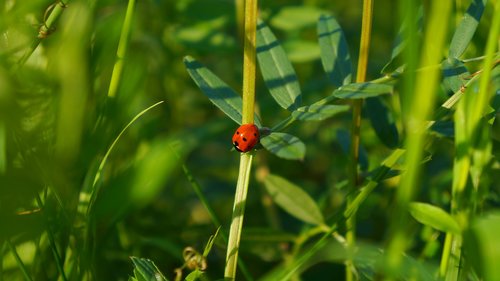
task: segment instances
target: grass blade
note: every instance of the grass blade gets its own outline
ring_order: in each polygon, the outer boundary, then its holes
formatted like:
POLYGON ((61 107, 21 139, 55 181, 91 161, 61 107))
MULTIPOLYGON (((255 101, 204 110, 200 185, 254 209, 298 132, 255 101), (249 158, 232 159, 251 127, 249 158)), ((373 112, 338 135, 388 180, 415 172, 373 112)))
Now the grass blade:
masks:
POLYGON ((378 96, 386 94, 391 94, 393 91, 393 85, 375 83, 367 82, 361 83, 352 83, 341 87, 335 90, 332 95, 338 98, 345 99, 361 99, 378 96))

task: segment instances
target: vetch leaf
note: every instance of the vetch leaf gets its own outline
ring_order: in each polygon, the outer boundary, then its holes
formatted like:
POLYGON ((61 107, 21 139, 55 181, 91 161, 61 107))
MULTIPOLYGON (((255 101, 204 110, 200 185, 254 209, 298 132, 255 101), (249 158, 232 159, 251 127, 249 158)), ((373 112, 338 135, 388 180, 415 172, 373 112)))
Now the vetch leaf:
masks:
POLYGON ((324 11, 317 8, 313 6, 285 6, 272 18, 271 23, 272 26, 279 29, 290 32, 309 27, 314 26, 317 19, 324 11))
POLYGON ((188 275, 186 276, 185 281, 193 281, 200 280, 204 274, 204 272, 198 269, 197 269, 193 271, 188 275))
POLYGON ((167 281, 167 280, 154 263, 154 262, 148 259, 133 257, 132 255, 131 259, 135 267, 134 272, 136 279, 142 281, 142 280, 149 281, 167 281))
POLYGON ((363 83, 352 83, 341 87, 335 90, 332 95, 338 98, 347 99, 359 99, 379 96, 381 95, 388 94, 392 93, 393 89, 392 85, 367 82, 363 83))
POLYGON ((451 42, 449 52, 449 57, 456 58, 460 57, 464 53, 472 38, 476 30, 486 5, 487 0, 473 0, 470 5, 466 12, 466 13, 456 29, 451 42))
POLYGON ((321 54, 321 60, 325 71, 331 83, 337 87, 350 83, 352 75, 352 65, 346 39, 340 26, 333 16, 327 15, 322 15, 318 22, 317 29, 321 54))
POLYGON ((316 105, 314 104, 309 106, 303 106, 292 112, 292 115, 295 119, 303 121, 320 121, 331 117, 339 113, 345 112, 345 111, 349 110, 349 106, 345 105, 316 105))
POLYGON ((368 117, 375 132, 378 137, 387 147, 392 148, 396 148, 399 142, 399 138, 398 131, 396 127, 394 119, 391 114, 387 107, 382 103, 379 97, 375 97, 366 99, 365 108, 365 113, 368 117))
MULTIPOLYGON (((209 99, 215 105, 234 121, 239 124, 241 124, 242 116, 241 109, 242 111, 242 98, 237 93, 206 67, 190 56, 186 56, 184 60, 187 70, 191 77, 202 91, 209 99)), ((255 115, 255 124, 259 127, 261 127, 260 119, 255 115)))
MULTIPOLYGON (((341 129, 337 131, 336 135, 339 143, 342 149, 346 156, 349 155, 351 140, 350 132, 341 129)), ((360 168, 362 171, 366 171, 368 169, 369 165, 368 158, 368 154, 360 142, 359 147, 359 164, 360 168)))
POLYGON ((301 100, 301 91, 296 74, 282 47, 270 29, 266 26, 264 22, 259 21, 257 29, 257 56, 261 72, 265 81, 266 85, 274 99, 283 108, 292 111, 299 107, 301 100))
POLYGON ((444 232, 451 232, 455 234, 460 234, 461 230, 458 224, 452 216, 445 211, 440 208, 426 203, 414 202, 410 203, 409 210, 410 214, 419 222, 423 224, 444 232))
POLYGON ((264 183, 267 191, 270 195, 275 203, 291 215, 305 222, 316 225, 323 224, 324 219, 318 206, 314 200, 302 189, 294 184, 283 178, 275 175, 270 174, 265 179, 264 183))
POLYGON ((423 9, 421 4, 418 9, 417 14, 415 21, 410 23, 406 18, 398 31, 393 46, 391 54, 391 58, 389 62, 385 65, 381 71, 382 74, 390 74, 395 72, 402 73, 404 69, 405 65, 401 65, 402 61, 402 52, 407 46, 408 39, 404 37, 409 35, 410 30, 416 33, 420 33, 422 29, 423 17, 423 9), (412 29, 416 27, 413 31, 412 29))
POLYGON ((443 76, 443 82, 448 91, 455 93, 460 90, 462 86, 466 83, 466 79, 470 74, 465 66, 462 62, 455 58, 449 57, 443 61, 441 65, 443 76))
POLYGON ((281 158, 292 160, 300 160, 304 158, 305 154, 305 145, 301 140, 294 136, 289 134, 283 133, 272 132, 270 135, 263 137, 260 141, 264 148, 274 154, 281 158))
POLYGON ((314 42, 309 41, 302 39, 292 39, 284 42, 283 47, 287 54, 291 62, 296 63, 303 63, 315 60, 320 57, 320 50, 318 45, 314 42))

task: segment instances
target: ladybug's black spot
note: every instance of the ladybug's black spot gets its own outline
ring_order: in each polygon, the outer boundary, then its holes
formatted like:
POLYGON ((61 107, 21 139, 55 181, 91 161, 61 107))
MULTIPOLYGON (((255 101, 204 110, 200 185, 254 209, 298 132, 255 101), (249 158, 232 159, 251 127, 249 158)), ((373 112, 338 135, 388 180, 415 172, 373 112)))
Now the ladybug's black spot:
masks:
POLYGON ((240 134, 239 131, 236 131, 236 134, 239 135, 240 134))
POLYGON ((233 145, 238 152, 243 152, 239 149, 239 145, 237 141, 236 140, 233 144, 233 145))
POLYGON ((254 133, 254 136, 257 137, 257 135, 258 134, 254 133))
POLYGON ((243 141, 246 142, 248 140, 244 137, 243 136, 243 141))

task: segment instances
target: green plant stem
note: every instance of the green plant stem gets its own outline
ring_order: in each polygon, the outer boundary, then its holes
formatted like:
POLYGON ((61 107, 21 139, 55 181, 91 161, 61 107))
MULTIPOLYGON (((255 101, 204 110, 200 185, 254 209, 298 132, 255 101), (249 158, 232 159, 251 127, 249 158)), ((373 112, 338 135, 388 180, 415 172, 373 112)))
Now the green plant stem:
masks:
MULTIPOLYGON (((485 129, 481 120, 488 110, 487 106, 494 91, 488 89, 491 79, 491 71, 497 62, 495 60, 498 39, 500 31, 500 1, 497 1, 487 42, 483 64, 482 73, 479 83, 479 89, 477 93, 474 97, 461 101, 455 114, 455 122, 456 126, 455 135, 455 142, 456 152, 453 170, 454 174, 452 188, 451 214, 460 222, 464 222, 464 217, 469 216, 465 221, 470 221, 475 213, 476 208, 474 199, 465 198, 469 192, 465 192, 469 176, 475 169, 479 175, 483 169, 483 163, 480 161, 475 162, 474 156, 484 153, 480 150, 486 150, 487 145, 481 144, 481 131, 485 129)), ((447 233, 442 255, 440 267, 440 277, 447 281, 463 279, 461 277, 465 272, 461 263, 462 259, 462 236, 447 233)), ((477 194, 479 182, 475 182, 474 176, 470 176, 475 188, 470 191, 477 194)), ((468 92, 472 95, 472 90, 468 92)), ((461 227, 466 228, 466 224, 461 227)))
POLYGON ((226 260, 225 275, 224 273, 225 280, 235 280, 238 255, 245 209, 251 166, 253 155, 249 153, 241 153, 239 173, 235 196, 232 219, 230 230, 226 260))
MULTIPOLYGON (((23 66, 30 57, 38 47, 44 38, 45 39, 52 31, 53 33, 55 23, 62 13, 66 7, 70 0, 63 1, 59 0, 53 4, 54 6, 50 13, 46 17, 44 22, 41 26, 39 30, 37 38, 33 42, 29 49, 25 52, 19 61, 17 66, 23 66)), ((49 6, 48 10, 51 8, 49 6)))
MULTIPOLYGON (((52 231, 48 222, 48 219, 46 218, 46 214, 44 211, 42 214, 45 218, 45 223, 47 227, 47 235, 49 240, 49 244, 55 260, 57 269, 63 281, 67 280, 63 267, 63 262, 57 248, 53 232, 52 231)), ((44 209, 44 205, 39 195, 37 193, 36 200, 39 208, 43 210, 44 209)))
MULTIPOLYGON (((242 124, 254 123, 255 93, 256 57, 256 34, 257 14, 258 0, 247 0, 245 3, 245 21, 244 44, 243 75, 243 93, 242 124)), ((253 155, 250 153, 242 153, 240 156, 240 164, 232 217, 227 250, 225 271, 224 276, 226 280, 235 280, 241 234, 250 174, 253 155)))
POLYGON ((119 42, 117 50, 115 63, 113 69, 110 83, 108 91, 108 97, 112 98, 116 96, 116 95, 121 78, 123 70, 124 62, 124 58, 126 54, 131 28, 134 9, 136 0, 129 0, 128 3, 124 21, 121 31, 119 42))
MULTIPOLYGON (((425 143, 425 126, 434 106, 435 94, 439 79, 439 69, 418 73, 414 92, 406 93, 409 104, 408 118, 404 121, 408 132, 406 143, 407 151, 405 165, 405 172, 402 176, 400 185, 397 191, 394 214, 390 224, 388 245, 384 265, 384 276, 391 281, 399 276, 403 255, 411 241, 409 228, 407 208, 414 195, 420 174, 422 154, 425 143)), ((441 52, 447 32, 447 27, 451 9, 451 2, 445 1, 436 1, 432 3, 429 21, 426 32, 421 61, 421 66, 437 64, 442 58, 441 52)))
POLYGON ((7 166, 7 148, 6 144, 7 136, 6 127, 4 121, 5 120, 0 120, 0 175, 2 175, 5 173, 7 166))
POLYGON ((33 280, 30 275, 29 276, 28 270, 23 262, 20 257, 14 245, 7 239, 6 242, 7 245, 14 256, 15 259, 25 278, 25 280, 30 281, 32 281, 33 280))
MULTIPOLYGON (((188 168, 184 163, 182 166, 183 171, 194 190, 203 205, 207 211, 215 227, 220 227, 221 225, 220 221, 211 207, 206 198, 201 191, 201 187, 188 168)), ((241 271, 247 280, 254 280, 247 268, 244 262, 239 257, 238 262, 238 266, 241 271)), ((219 232, 219 233, 224 243, 228 243, 228 238, 223 231, 219 232)), ((172 148, 172 150, 179 160, 181 159, 178 154, 172 148)))
MULTIPOLYGON (((359 152, 360 140, 361 114, 363 100, 353 100, 353 105, 351 132, 349 172, 350 193, 352 194, 357 189, 359 176, 358 172, 359 152)), ((360 83, 366 80, 367 67, 368 63, 369 48, 371 36, 372 17, 373 11, 373 0, 364 0, 363 3, 362 24, 360 46, 356 82, 360 83)), ((355 247, 355 233, 356 217, 354 213, 346 219, 346 240, 349 251, 355 247)), ((346 280, 351 281, 357 279, 353 262, 351 259, 346 259, 346 280)), ((349 194, 347 197, 347 205, 351 206, 353 198, 349 194)))

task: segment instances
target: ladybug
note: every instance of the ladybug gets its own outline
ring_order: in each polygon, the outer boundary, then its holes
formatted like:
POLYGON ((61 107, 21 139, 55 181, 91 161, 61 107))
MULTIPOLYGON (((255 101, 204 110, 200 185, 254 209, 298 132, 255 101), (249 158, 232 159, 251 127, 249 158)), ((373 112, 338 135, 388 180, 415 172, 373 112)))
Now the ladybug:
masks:
POLYGON ((232 138, 233 145, 237 151, 242 152, 247 152, 253 149, 255 145, 259 142, 259 129, 253 124, 242 124, 236 131, 232 138))

